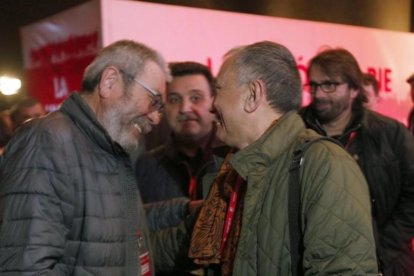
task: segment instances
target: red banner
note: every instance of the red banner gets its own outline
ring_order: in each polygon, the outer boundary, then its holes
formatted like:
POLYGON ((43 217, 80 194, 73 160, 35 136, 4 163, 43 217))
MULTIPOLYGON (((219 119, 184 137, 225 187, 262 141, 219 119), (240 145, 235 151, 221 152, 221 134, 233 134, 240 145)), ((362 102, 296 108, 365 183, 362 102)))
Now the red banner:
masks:
POLYGON ((30 55, 34 65, 32 68, 27 70, 27 87, 29 95, 40 100, 48 111, 56 109, 61 102, 73 91, 79 91, 81 84, 84 69, 95 57, 98 46, 98 34, 94 33, 90 35, 80 36, 74 36, 62 42, 48 44, 38 49, 30 51, 30 55))

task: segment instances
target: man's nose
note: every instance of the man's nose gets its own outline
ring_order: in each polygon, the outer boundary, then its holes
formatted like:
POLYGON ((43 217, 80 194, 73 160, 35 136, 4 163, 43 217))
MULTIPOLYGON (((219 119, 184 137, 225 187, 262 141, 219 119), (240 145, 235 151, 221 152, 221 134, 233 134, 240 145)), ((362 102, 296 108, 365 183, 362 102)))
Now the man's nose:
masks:
POLYGON ((180 112, 183 113, 191 112, 192 110, 192 106, 193 106, 192 102, 188 99, 183 99, 180 106, 180 112))
POLYGON ((328 94, 326 93, 322 90, 321 86, 318 85, 316 88, 315 92, 313 93, 313 97, 316 98, 323 98, 328 94))

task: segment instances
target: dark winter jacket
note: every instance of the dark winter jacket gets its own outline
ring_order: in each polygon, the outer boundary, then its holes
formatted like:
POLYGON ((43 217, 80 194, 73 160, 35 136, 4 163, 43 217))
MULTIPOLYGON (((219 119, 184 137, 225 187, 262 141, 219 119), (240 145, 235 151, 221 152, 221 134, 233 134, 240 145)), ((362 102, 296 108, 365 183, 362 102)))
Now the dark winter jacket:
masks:
MULTIPOLYGON (((79 94, 73 94, 63 104, 59 111, 50 114, 44 118, 35 120, 24 126, 8 145, 0 171, 0 275, 15 275, 23 272, 28 275, 141 275, 139 255, 150 250, 149 233, 134 174, 128 156, 118 143, 114 142, 96 119, 92 111, 79 94)), ((150 267, 153 272, 153 258, 150 254, 151 260, 150 267)))
MULTIPOLYGON (((306 275, 376 275, 377 269, 374 240, 371 219, 368 187, 362 174, 354 160, 343 150, 332 142, 322 141, 311 146, 306 152, 300 174, 301 180, 301 192, 300 196, 302 229, 304 236, 303 268, 306 275)), ((295 113, 291 112, 284 115, 276 125, 272 127, 255 142, 236 153, 230 161, 231 165, 247 183, 247 189, 244 200, 241 232, 234 263, 233 276, 270 275, 291 276, 291 262, 288 223, 288 201, 289 169, 294 151, 306 140, 319 137, 313 130, 306 130, 301 118, 295 113)))
POLYGON ((190 160, 190 158, 179 152, 172 136, 166 144, 155 149, 138 159, 136 166, 136 173, 138 186, 144 203, 160 201, 180 197, 189 197, 188 193, 190 178, 193 177, 197 180, 197 199, 202 199, 208 194, 209 187, 202 186, 202 179, 205 174, 217 171, 219 165, 215 161, 209 145, 203 150, 199 150, 197 156, 190 160))
MULTIPOLYGON (((355 115, 352 121, 340 137, 336 137, 343 145, 347 145, 348 150, 361 167, 369 185, 373 214, 377 225, 379 237, 377 243, 381 262, 386 276, 413 275, 414 271, 414 256, 411 243, 414 236, 414 138, 403 125, 395 120, 368 110, 364 110, 360 113, 355 115)), ((303 110, 303 117, 306 125, 321 134, 327 135, 309 106, 303 110)))

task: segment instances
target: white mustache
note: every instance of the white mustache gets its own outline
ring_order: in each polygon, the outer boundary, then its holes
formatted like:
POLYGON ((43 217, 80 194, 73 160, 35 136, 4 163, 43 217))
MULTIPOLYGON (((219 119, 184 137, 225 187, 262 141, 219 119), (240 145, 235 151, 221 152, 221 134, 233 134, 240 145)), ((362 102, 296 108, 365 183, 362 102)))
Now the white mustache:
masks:
POLYGON ((134 125, 140 129, 143 134, 147 134, 148 133, 152 130, 152 126, 147 118, 143 117, 137 117, 133 122, 134 125))

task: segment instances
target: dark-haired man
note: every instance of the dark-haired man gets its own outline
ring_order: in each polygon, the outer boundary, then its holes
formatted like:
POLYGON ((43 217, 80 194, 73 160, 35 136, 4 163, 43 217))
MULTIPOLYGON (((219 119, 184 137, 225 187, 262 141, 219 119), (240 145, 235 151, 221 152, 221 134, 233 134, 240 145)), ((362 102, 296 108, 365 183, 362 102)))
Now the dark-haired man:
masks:
POLYGON ((310 60, 308 72, 309 85, 312 96, 312 103, 301 112, 306 125, 321 134, 335 138, 345 147, 358 163, 366 178, 369 185, 373 215, 378 231, 377 246, 382 268, 385 275, 412 275, 414 271, 414 256, 411 245, 414 233, 414 139, 403 125, 395 120, 366 109, 364 105, 366 98, 363 87, 362 73, 354 56, 348 51, 344 49, 330 49, 320 53, 310 60))
POLYGON ((176 62, 169 65, 172 77, 172 81, 167 85, 166 102, 164 107, 165 117, 171 130, 171 134, 164 145, 152 150, 146 155, 139 159, 136 165, 139 188, 144 202, 154 202, 179 197, 187 197, 193 200, 202 199, 208 191, 208 187, 203 188, 200 181, 207 172, 217 171, 217 167, 212 156, 212 147, 215 142, 215 130, 213 126, 214 117, 210 110, 215 89, 213 76, 207 66, 194 62, 176 62))
POLYGON ((26 97, 14 105, 11 109, 10 117, 12 121, 15 130, 21 125, 28 120, 34 118, 40 117, 46 114, 45 110, 41 102, 34 98, 28 97, 26 97))
POLYGON ((374 75, 373 75, 369 73, 364 73, 363 76, 363 85, 367 98, 367 102, 363 105, 367 108, 375 111, 380 99, 379 94, 379 85, 377 80, 374 75))

